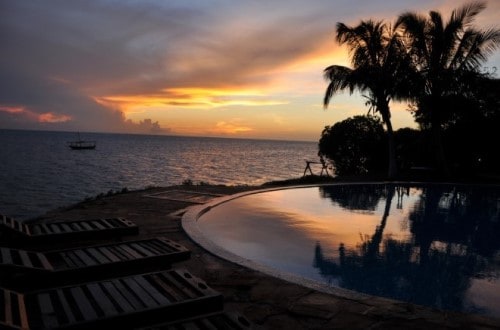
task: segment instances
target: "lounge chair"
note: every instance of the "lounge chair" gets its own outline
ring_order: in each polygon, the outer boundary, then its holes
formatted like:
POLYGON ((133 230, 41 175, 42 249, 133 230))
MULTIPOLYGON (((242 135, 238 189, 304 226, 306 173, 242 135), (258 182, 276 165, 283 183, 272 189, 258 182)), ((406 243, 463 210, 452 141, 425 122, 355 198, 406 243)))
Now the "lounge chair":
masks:
POLYGON ((161 269, 168 269, 172 263, 188 259, 190 255, 190 251, 181 245, 168 239, 159 237, 155 238, 101 245, 44 252, 38 252, 15 249, 0 246, 0 272, 3 276, 4 283, 15 286, 17 282, 25 288, 35 284, 39 285, 49 282, 65 283, 84 278, 88 280, 118 275, 128 270, 139 269, 143 272, 161 269))
POLYGON ((21 241, 21 243, 37 243, 50 241, 54 239, 60 240, 63 239, 92 238, 115 235, 130 235, 139 233, 137 225, 130 221, 122 218, 94 219, 90 220, 63 221, 48 223, 24 223, 0 214, 0 231, 4 233, 3 238, 7 241, 15 243, 21 241))
POLYGON ((149 324, 186 318, 219 311, 223 309, 223 299, 221 294, 208 287, 205 283, 183 270, 172 270, 163 272, 144 274, 95 282, 90 282, 74 286, 61 287, 22 294, 6 289, 0 289, 0 328, 21 329, 80 329, 84 328, 101 329, 128 329, 149 324))
POLYGON ((137 330, 153 330, 184 329, 196 330, 209 329, 244 330, 253 328, 251 322, 241 315, 236 313, 218 312, 219 313, 214 313, 177 321, 164 323, 151 326, 139 329, 137 330))

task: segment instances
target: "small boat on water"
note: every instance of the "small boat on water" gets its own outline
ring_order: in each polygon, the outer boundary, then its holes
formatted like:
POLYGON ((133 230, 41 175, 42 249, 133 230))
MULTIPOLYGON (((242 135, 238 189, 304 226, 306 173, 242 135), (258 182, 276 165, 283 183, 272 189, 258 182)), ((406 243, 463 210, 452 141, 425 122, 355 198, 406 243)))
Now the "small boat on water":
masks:
POLYGON ((66 142, 71 149, 76 150, 84 150, 95 149, 96 147, 96 141, 83 140, 80 138, 80 134, 78 132, 78 140, 66 142))

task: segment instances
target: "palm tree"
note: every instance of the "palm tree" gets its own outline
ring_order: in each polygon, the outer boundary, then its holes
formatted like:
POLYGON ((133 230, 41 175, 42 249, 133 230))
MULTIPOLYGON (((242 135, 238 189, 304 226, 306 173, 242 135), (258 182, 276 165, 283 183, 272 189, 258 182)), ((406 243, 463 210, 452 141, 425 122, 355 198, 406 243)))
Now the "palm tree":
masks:
POLYGON ((428 18, 412 12, 404 13, 397 19, 396 28, 401 28, 418 77, 414 82, 418 93, 417 100, 418 109, 416 114, 425 124, 430 125, 437 164, 443 173, 449 175, 449 170, 447 164, 442 141, 442 127, 444 120, 444 110, 446 106, 446 98, 461 94, 468 89, 467 83, 476 80, 470 78, 480 76, 481 65, 493 51, 497 49, 500 43, 500 29, 476 30, 471 26, 474 19, 486 6, 484 2, 474 2, 452 11, 449 20, 445 23, 442 16, 439 12, 431 11, 428 18))
POLYGON ((349 49, 353 68, 337 65, 328 66, 324 71, 325 79, 329 81, 324 98, 324 107, 326 108, 334 94, 348 89, 351 94, 356 90, 368 93, 367 98, 372 111, 379 113, 386 127, 389 153, 389 160, 388 177, 392 180, 397 174, 397 169, 394 137, 389 104, 392 99, 402 99, 406 96, 402 93, 405 79, 402 78, 405 66, 405 50, 398 36, 390 26, 380 21, 376 22, 369 20, 361 22, 358 26, 350 27, 342 23, 337 23, 337 31, 336 40, 342 45, 346 44, 349 49))

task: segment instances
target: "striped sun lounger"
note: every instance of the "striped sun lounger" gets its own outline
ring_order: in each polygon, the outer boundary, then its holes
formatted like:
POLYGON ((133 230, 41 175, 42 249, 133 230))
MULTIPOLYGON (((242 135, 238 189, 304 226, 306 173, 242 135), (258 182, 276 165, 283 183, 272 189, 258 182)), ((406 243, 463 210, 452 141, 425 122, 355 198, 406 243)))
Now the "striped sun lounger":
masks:
POLYGON ((130 235, 139 233, 137 225, 130 221, 122 218, 94 219, 88 220, 63 221, 48 223, 24 223, 4 215, 0 215, 0 230, 5 241, 13 242, 32 243, 46 242, 55 239, 73 239, 92 238, 116 235, 130 235))
POLYGON ((28 287, 32 284, 40 285, 47 282, 55 282, 62 283, 83 278, 91 279, 117 275, 131 268, 140 269, 142 273, 147 270, 168 269, 172 263, 189 259, 190 251, 181 245, 163 237, 154 238, 101 245, 44 252, 29 251, 4 247, 0 247, 0 272, 3 276, 6 283, 19 283, 24 287, 28 287))
POLYGON ((137 330, 177 330, 181 329, 198 330, 214 329, 237 330, 245 330, 252 329, 253 327, 250 321, 243 316, 237 313, 219 312, 210 314, 197 316, 192 318, 176 321, 159 324, 139 329, 137 330))
POLYGON ((223 309, 223 300, 222 295, 210 288, 203 282, 184 270, 171 270, 157 273, 151 273, 111 279, 97 282, 90 282, 73 286, 61 287, 37 291, 23 294, 6 289, 0 289, 0 328, 13 329, 128 329, 166 321, 171 321, 188 318, 198 315, 216 312, 223 309))

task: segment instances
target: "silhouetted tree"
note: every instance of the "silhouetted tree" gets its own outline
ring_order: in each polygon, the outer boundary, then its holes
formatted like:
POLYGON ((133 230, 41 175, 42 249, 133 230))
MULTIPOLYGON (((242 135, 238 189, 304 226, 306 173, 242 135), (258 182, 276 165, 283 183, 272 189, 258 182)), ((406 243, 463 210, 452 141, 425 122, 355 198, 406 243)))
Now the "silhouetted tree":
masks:
POLYGON ((402 171, 404 170, 408 171, 411 167, 418 166, 425 166, 429 165, 432 157, 428 147, 429 143, 429 140, 427 132, 410 128, 403 128, 395 131, 395 139, 398 163, 398 165, 402 171))
POLYGON ((336 174, 341 175, 363 174, 375 172, 379 170, 383 167, 383 143, 384 133, 383 128, 380 122, 377 118, 369 116, 356 116, 337 123, 333 127, 327 126, 323 131, 319 143, 319 150, 318 154, 327 158, 333 162, 336 174))
POLYGON ((418 93, 416 102, 418 107, 415 113, 417 119, 423 123, 430 126, 432 133, 437 165, 444 174, 449 174, 442 138, 442 126, 445 120, 445 109, 449 107, 448 101, 450 96, 460 95, 467 91, 469 82, 474 81, 480 74, 481 65, 493 51, 497 49, 500 43, 500 29, 478 30, 472 27, 473 20, 485 7, 484 2, 474 2, 457 9, 453 10, 448 21, 444 22, 442 15, 438 12, 432 10, 427 18, 416 13, 408 12, 401 15, 396 24, 396 28, 401 28, 404 34, 403 40, 407 41, 414 67, 417 69, 418 79, 412 79, 418 93))
POLYGON ((444 125, 444 141, 447 146, 446 151, 448 159, 454 170, 461 173, 485 173, 498 172, 500 165, 500 155, 496 147, 492 147, 495 141, 500 141, 500 107, 500 80, 483 78, 476 81, 468 94, 450 99, 449 103, 453 106, 453 112, 448 118, 444 125))
POLYGON ((336 65, 329 66, 324 71, 325 78, 330 82, 326 90, 324 98, 324 106, 327 107, 333 95, 344 90, 349 90, 351 94, 356 90, 368 93, 368 103, 373 111, 380 114, 386 127, 388 146, 389 151, 388 178, 394 178, 397 174, 397 168, 395 148, 389 103, 393 99, 407 98, 404 87, 407 81, 403 74, 408 72, 407 66, 410 62, 406 61, 405 50, 398 36, 390 26, 380 21, 367 20, 354 27, 350 27, 342 23, 337 23, 337 32, 336 39, 342 45, 346 44, 351 52, 351 61, 353 68, 336 65))

